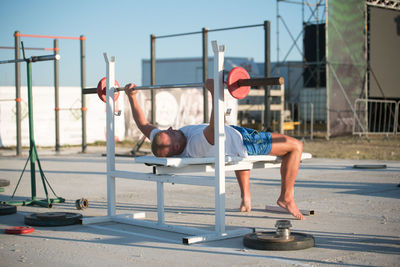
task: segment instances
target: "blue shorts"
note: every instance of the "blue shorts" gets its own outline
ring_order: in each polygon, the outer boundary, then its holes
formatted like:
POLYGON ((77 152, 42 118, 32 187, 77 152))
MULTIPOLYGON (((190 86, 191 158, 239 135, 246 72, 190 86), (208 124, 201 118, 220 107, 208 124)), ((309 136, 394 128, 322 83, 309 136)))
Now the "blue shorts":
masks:
POLYGON ((231 125, 231 127, 237 130, 241 134, 243 138, 243 142, 249 156, 250 155, 267 155, 270 153, 272 146, 272 137, 270 132, 259 132, 253 129, 252 129, 231 125))

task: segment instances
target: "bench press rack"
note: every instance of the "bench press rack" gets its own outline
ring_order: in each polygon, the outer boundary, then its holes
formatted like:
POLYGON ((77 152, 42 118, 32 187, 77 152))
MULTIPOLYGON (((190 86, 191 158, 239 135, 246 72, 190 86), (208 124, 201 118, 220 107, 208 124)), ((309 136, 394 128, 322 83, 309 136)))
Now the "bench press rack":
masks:
MULTIPOLYGON (((136 157, 135 162, 153 165, 153 173, 147 173, 116 170, 115 165, 114 117, 115 113, 114 102, 114 89, 115 71, 115 56, 110 59, 104 54, 107 68, 106 73, 107 80, 106 97, 107 101, 106 112, 107 148, 107 216, 82 219, 82 224, 87 224, 107 222, 115 222, 180 233, 187 235, 183 237, 182 242, 188 244, 225 239, 241 236, 255 231, 254 228, 241 228, 227 231, 225 225, 225 171, 232 170, 273 167, 280 167, 280 159, 273 156, 254 156, 246 158, 232 157, 225 157, 224 128, 224 92, 223 75, 224 53, 225 49, 224 45, 218 46, 217 41, 211 41, 214 54, 214 111, 215 133, 215 145, 217 149, 217 154, 215 158, 181 158, 177 157, 165 158, 159 158, 152 156, 136 157), (215 187, 215 230, 207 230, 165 223, 164 208, 164 183, 169 183, 215 187), (144 213, 116 215, 116 178, 121 178, 157 182, 157 221, 144 220, 144 213), (185 173, 198 171, 214 172, 212 176, 181 175, 185 173)), ((310 158, 309 154, 304 153, 302 158, 310 158)))

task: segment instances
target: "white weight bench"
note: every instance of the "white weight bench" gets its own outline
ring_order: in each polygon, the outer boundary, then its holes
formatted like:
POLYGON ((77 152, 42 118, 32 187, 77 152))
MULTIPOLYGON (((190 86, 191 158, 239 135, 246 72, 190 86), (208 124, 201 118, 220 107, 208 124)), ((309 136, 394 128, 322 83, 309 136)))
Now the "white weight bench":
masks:
MULTIPOLYGON (((143 156, 135 158, 135 163, 143 163, 149 166, 154 166, 154 173, 159 174, 170 174, 204 172, 215 172, 215 158, 199 158, 177 157, 162 158, 153 156, 143 156)), ((257 156, 249 156, 245 158, 240 157, 226 156, 225 159, 225 171, 243 170, 247 169, 266 168, 275 168, 280 167, 281 159, 280 157, 268 155, 259 155, 257 156)), ((301 160, 311 159, 312 155, 309 153, 302 153, 302 157, 301 160)))
MULTIPOLYGON (((254 228, 242 228, 227 231, 225 225, 225 172, 233 170, 276 167, 280 167, 280 159, 272 156, 251 156, 247 158, 229 157, 224 156, 225 147, 224 140, 225 136, 224 129, 224 114, 223 110, 224 102, 223 67, 225 46, 218 46, 216 41, 212 41, 214 56, 214 118, 216 158, 173 158, 139 157, 134 160, 138 163, 144 163, 153 166, 153 171, 149 173, 117 170, 115 164, 115 125, 114 118, 115 114, 114 91, 115 70, 115 60, 113 56, 110 61, 104 53, 107 69, 106 74, 107 79, 106 96, 107 109, 106 114, 107 144, 107 216, 87 218, 82 219, 83 224, 107 222, 116 222, 181 233, 185 235, 182 240, 184 244, 191 244, 199 242, 210 241, 242 236, 248 233, 254 232, 254 228), (164 183, 182 184, 213 187, 215 194, 215 227, 211 230, 207 230, 166 223, 164 208, 164 183), (144 220, 144 213, 126 214, 116 214, 116 178, 150 181, 157 183, 157 221, 144 220), (188 174, 190 172, 209 172, 209 176, 188 174)), ((311 158, 311 154, 303 153, 303 159, 311 158)))

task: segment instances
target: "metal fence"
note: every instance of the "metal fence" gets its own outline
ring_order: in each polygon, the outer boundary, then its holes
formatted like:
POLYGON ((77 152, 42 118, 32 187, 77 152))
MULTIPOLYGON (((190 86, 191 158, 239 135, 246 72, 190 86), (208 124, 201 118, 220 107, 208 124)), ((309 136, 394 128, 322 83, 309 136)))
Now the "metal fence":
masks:
POLYGON ((356 99, 354 107, 354 114, 353 133, 354 135, 371 134, 397 134, 400 132, 398 128, 399 126, 399 115, 400 101, 398 102, 390 100, 359 99, 358 99, 356 99))
MULTIPOLYGON (((308 137, 313 140, 315 132, 315 107, 313 102, 296 102, 294 103, 286 103, 284 107, 284 113, 283 132, 288 135, 300 137, 308 137)), ((263 97, 265 93, 261 90, 252 90, 249 97, 257 97, 246 101, 251 101, 251 104, 247 103, 240 103, 238 109, 239 112, 238 117, 238 121, 240 125, 257 129, 264 130, 262 126, 264 111, 263 97)), ((276 132, 280 132, 280 111, 270 111, 271 113, 272 122, 271 129, 267 129, 276 132)))
POLYGON ((313 140, 314 132, 314 104, 311 102, 298 102, 294 103, 287 103, 285 118, 284 127, 285 134, 300 136, 304 137, 308 136, 313 140))

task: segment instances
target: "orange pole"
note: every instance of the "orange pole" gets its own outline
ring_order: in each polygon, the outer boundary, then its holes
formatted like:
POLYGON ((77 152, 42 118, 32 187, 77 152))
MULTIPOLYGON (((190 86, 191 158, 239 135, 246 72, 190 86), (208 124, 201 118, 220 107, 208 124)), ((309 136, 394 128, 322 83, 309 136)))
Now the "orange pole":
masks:
POLYGON ((59 39, 66 39, 79 40, 83 40, 81 39, 86 37, 75 37, 59 36, 55 36, 41 35, 25 34, 15 33, 14 35, 18 37, 25 37, 42 38, 59 39))

